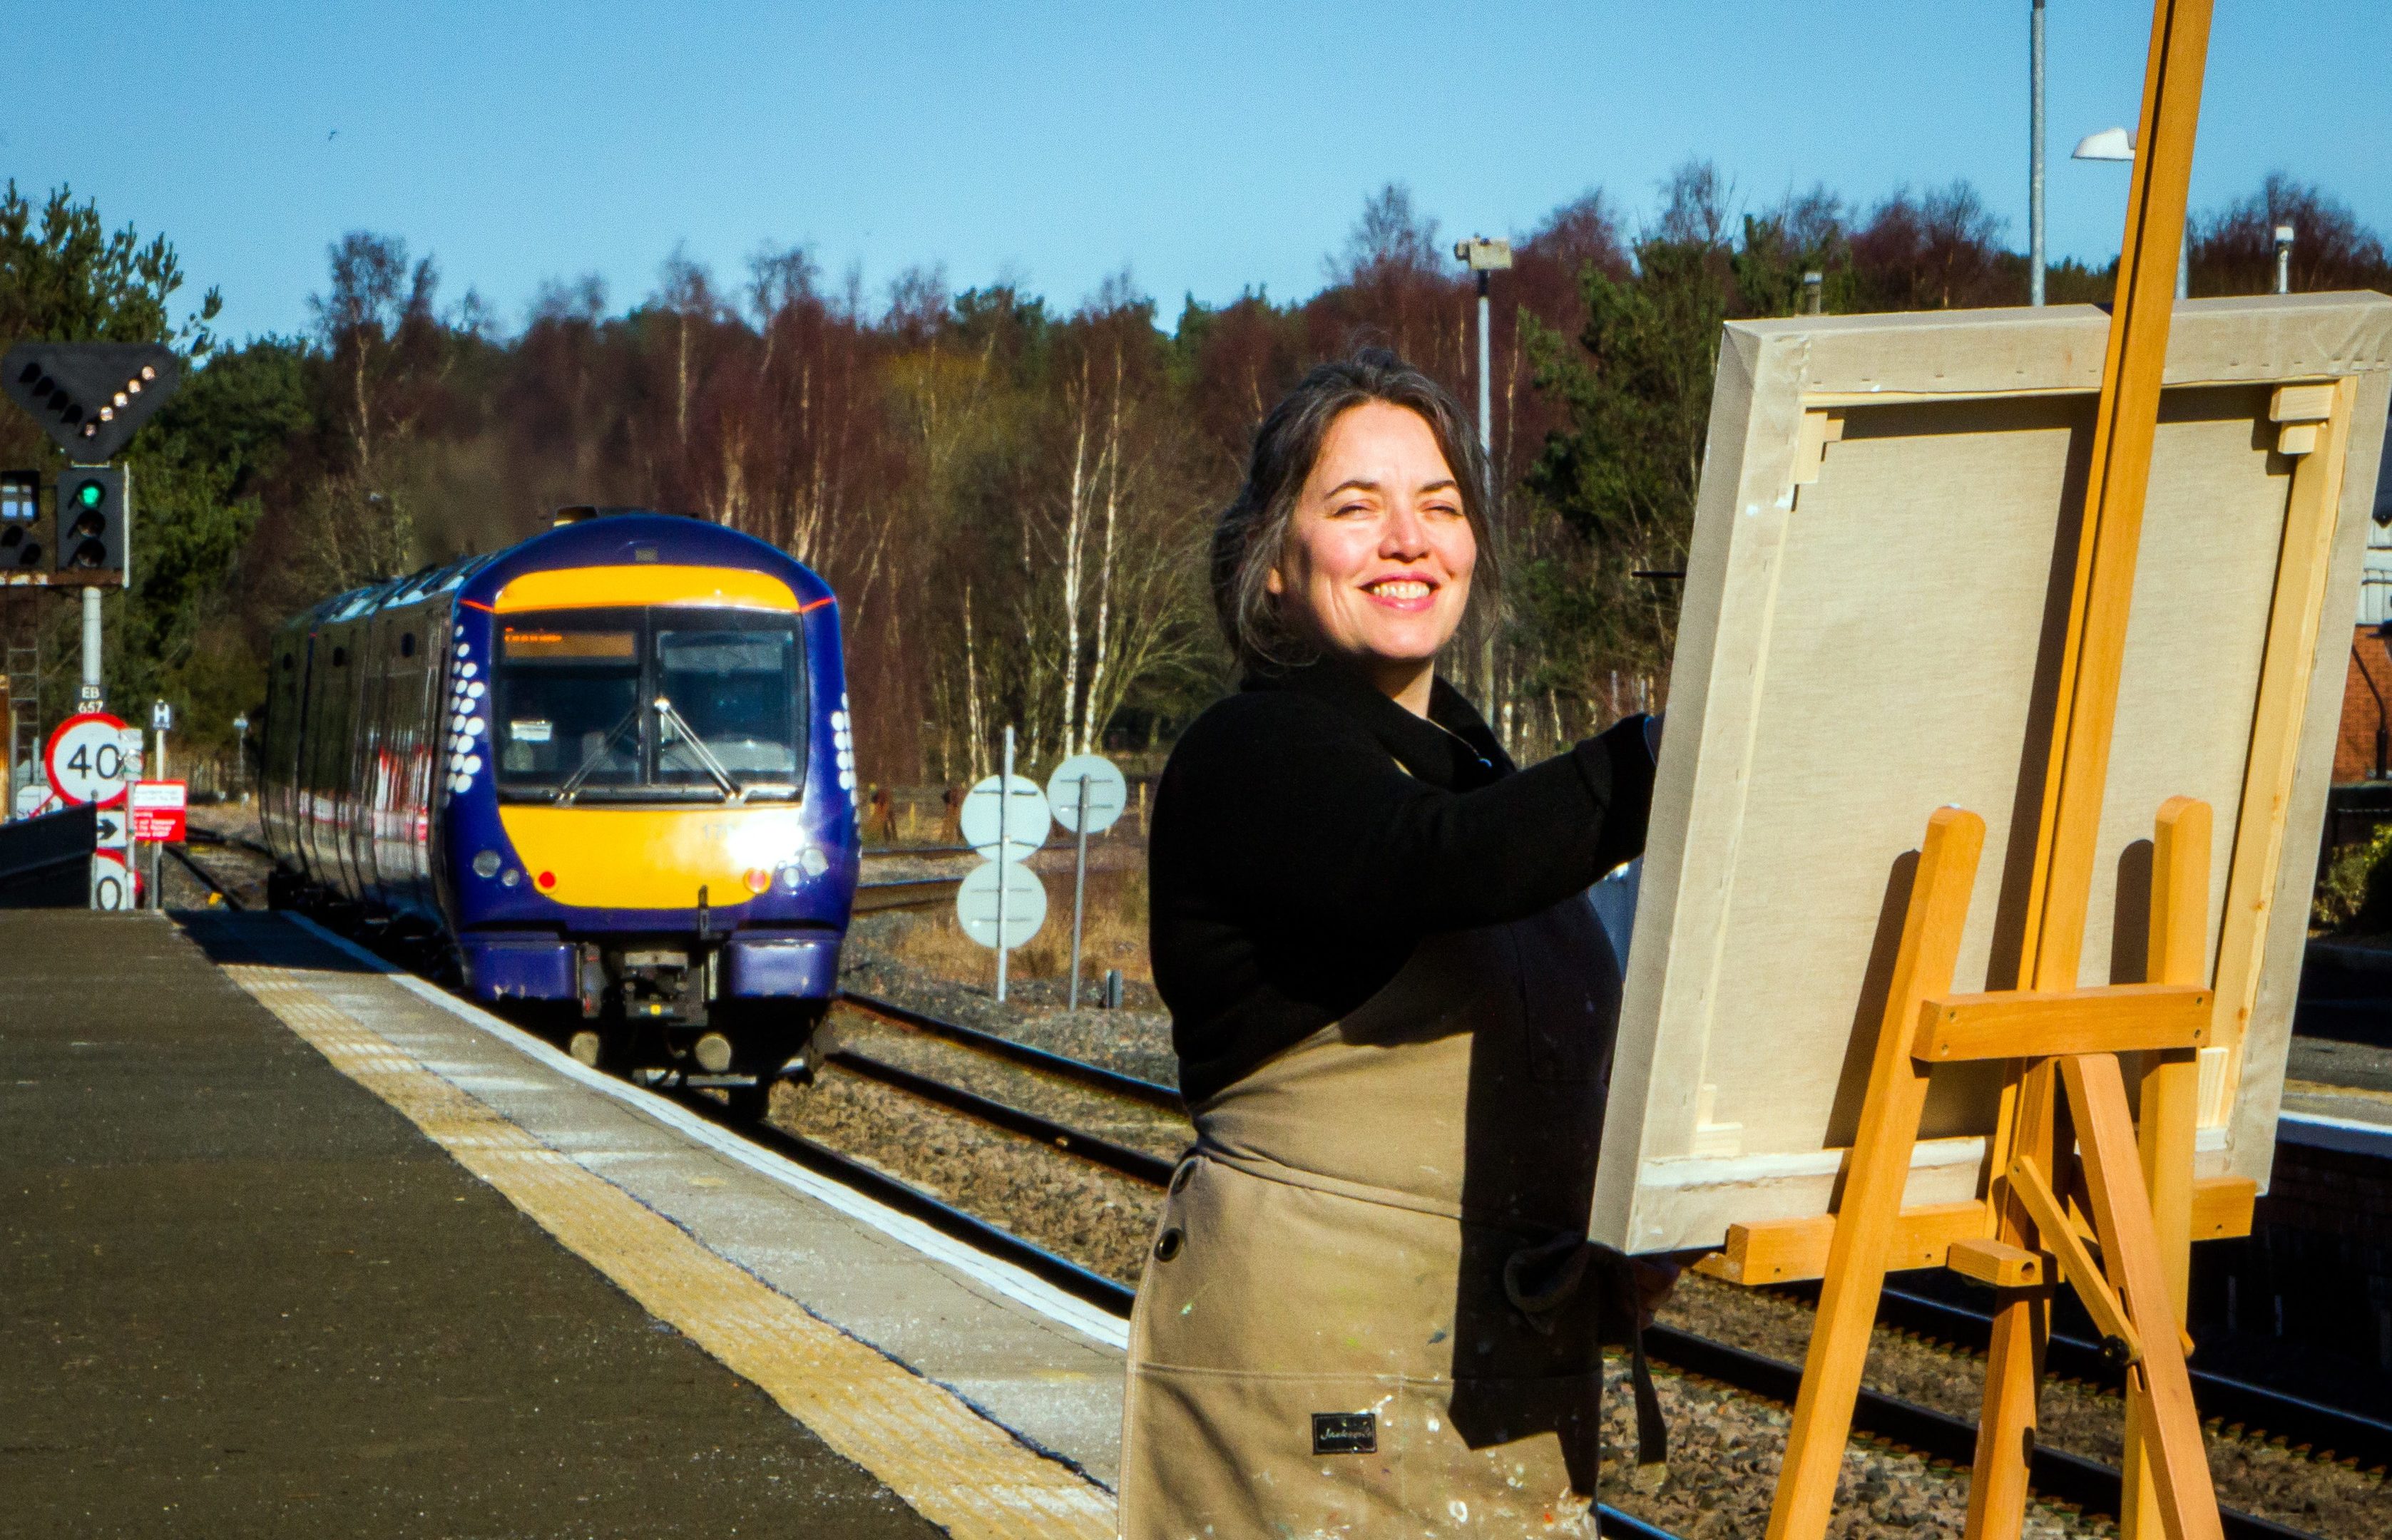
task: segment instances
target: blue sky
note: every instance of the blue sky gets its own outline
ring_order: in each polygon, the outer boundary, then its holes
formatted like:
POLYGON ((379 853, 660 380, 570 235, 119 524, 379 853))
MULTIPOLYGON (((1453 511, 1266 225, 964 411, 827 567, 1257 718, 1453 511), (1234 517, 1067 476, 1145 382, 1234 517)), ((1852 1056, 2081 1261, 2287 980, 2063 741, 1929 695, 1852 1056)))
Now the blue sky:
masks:
MULTIPOLYGON (((2026 244, 2027 0, 1317 6, 570 5, 109 4, 104 32, 88 10, 2 0, 14 98, 32 109, 0 113, 0 172, 35 196, 65 181, 116 223, 171 237, 197 291, 221 286, 228 334, 303 329, 331 239, 354 227, 394 233, 439 258, 447 300, 474 286, 514 328, 543 278, 599 272, 618 310, 645 295, 677 243, 728 281, 762 243, 808 243, 834 279, 856 263, 876 299, 905 265, 942 262, 956 288, 1010 276, 1068 308, 1124 265, 1170 317, 1184 291, 1216 302, 1259 283, 1282 299, 1310 293, 1372 188, 1402 180, 1450 236, 1526 230, 1552 207, 1598 185, 1632 216, 1651 211, 1654 183, 1690 153, 1712 157, 1753 204, 1819 179, 1855 201, 1967 176, 2026 244), (76 110, 68 72, 104 59, 94 111, 76 110)), ((2378 229, 2392 231, 2392 4, 2385 0, 2219 0, 2193 190, 2196 209, 2244 195, 2277 167, 2325 185, 2378 229)), ((2118 242, 2125 170, 2066 159, 2079 136, 2136 118, 2151 6, 2131 0, 2049 0, 2051 251, 2105 261, 2118 242)))

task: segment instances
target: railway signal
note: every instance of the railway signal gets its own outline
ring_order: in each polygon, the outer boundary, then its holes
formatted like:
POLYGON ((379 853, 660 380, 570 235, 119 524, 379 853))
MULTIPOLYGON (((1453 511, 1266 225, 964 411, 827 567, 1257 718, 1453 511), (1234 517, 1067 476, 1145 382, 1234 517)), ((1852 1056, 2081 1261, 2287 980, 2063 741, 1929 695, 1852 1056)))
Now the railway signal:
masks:
POLYGON ((171 348, 156 343, 30 343, 18 345, 0 359, 0 386, 77 465, 98 465, 112 459, 180 383, 180 362, 171 348))
POLYGON ((10 573, 39 570, 46 548, 39 532, 40 475, 36 471, 0 472, 0 582, 10 573))
POLYGON ((124 570, 129 518, 129 471, 119 467, 75 468, 61 476, 58 483, 55 565, 59 572, 122 574, 124 570))

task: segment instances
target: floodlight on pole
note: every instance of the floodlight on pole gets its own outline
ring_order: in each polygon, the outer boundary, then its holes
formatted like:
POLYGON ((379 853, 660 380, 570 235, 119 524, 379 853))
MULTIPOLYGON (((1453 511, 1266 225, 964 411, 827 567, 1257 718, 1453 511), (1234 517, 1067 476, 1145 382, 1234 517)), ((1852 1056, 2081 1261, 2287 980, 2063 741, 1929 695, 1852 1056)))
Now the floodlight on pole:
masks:
POLYGON ((1478 315, 1478 420, 1482 452, 1488 457, 1492 476, 1491 410, 1490 273, 1510 268, 1514 262, 1508 240, 1476 237, 1457 242, 1453 253, 1476 275, 1478 315))
MULTIPOLYGON (((2135 157, 2135 146, 2129 132, 2123 127, 2114 126, 2086 136, 2077 144, 2072 158, 2084 161, 2131 162, 2135 157)), ((2181 299, 2189 297, 2190 262, 2190 225, 2188 221, 2181 238, 2175 297, 2181 299)))

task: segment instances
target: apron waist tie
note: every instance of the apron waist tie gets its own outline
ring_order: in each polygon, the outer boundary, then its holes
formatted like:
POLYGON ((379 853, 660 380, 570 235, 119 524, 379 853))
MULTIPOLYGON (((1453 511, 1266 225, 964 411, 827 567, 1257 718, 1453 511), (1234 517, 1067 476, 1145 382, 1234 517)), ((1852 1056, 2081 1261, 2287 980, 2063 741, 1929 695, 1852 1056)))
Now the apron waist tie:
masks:
MULTIPOLYGON (((1596 1277, 1599 1340, 1625 1345, 1630 1351, 1632 1381, 1637 1415, 1637 1484, 1648 1491, 1657 1488, 1667 1474, 1667 1430, 1653 1383, 1644 1343, 1642 1305, 1631 1259, 1621 1251, 1578 1236, 1565 1235, 1544 1243, 1512 1252, 1503 1266, 1505 1298, 1536 1330, 1550 1336, 1555 1328, 1555 1312, 1579 1295, 1591 1271, 1596 1277)), ((1590 1437, 1599 1438, 1599 1430, 1589 1430, 1590 1437)), ((1600 1417, 1600 1389, 1595 1410, 1600 1417)))

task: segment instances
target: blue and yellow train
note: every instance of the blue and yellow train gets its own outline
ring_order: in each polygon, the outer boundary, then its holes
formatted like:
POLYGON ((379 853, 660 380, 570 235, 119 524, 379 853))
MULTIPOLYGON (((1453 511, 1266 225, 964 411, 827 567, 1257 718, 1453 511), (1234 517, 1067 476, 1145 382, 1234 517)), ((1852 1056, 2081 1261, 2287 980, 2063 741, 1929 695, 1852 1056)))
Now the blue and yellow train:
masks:
POLYGON ((279 901, 321 905, 452 958, 473 995, 487 1002, 547 1002, 567 1016, 574 1053, 591 1062, 656 1052, 685 1071, 765 1084, 799 1056, 835 985, 859 866, 854 765, 835 596, 816 574, 767 544, 700 520, 584 507, 561 511, 554 528, 517 546, 330 598, 278 631, 261 744, 262 809, 279 901))

